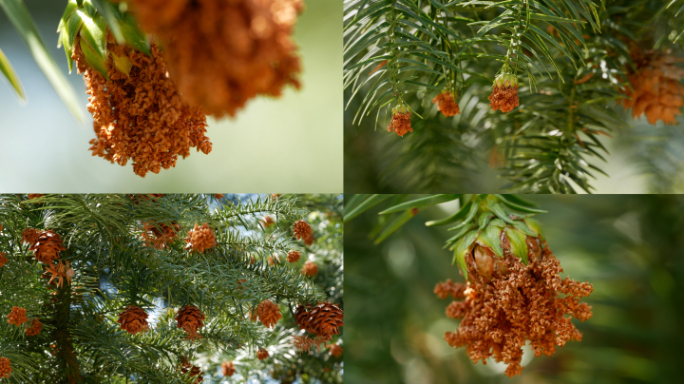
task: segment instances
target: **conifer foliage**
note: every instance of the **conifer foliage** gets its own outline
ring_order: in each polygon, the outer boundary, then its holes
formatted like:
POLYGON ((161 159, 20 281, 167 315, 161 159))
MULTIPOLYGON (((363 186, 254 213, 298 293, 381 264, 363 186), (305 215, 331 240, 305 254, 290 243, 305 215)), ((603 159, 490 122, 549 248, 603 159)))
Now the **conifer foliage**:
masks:
POLYGON ((305 335, 294 318, 294 309, 301 305, 309 307, 332 302, 341 311, 343 305, 341 197, 329 195, 313 196, 284 195, 277 196, 151 195, 47 195, 29 200, 25 195, 0 195, 0 249, 7 260, 0 268, 0 381, 11 383, 239 383, 270 378, 289 383, 299 378, 312 383, 342 383, 342 356, 330 353, 327 348, 341 343, 341 335, 332 335, 319 348, 305 352, 296 344, 305 335), (295 238, 293 223, 305 219, 315 239, 309 246, 295 238), (301 260, 270 266, 266 259, 272 255, 284 256, 293 251, 301 253, 301 260), (320 272, 311 278, 300 273, 305 260, 318 264, 320 272), (266 229, 260 224, 266 214, 273 219, 273 225, 266 229), (251 314, 259 313, 260 321, 253 321, 251 314))
POLYGON ((529 193, 570 193, 592 190, 591 178, 602 171, 599 166, 607 153, 603 140, 629 128, 626 110, 635 118, 645 116, 649 124, 675 124, 684 104, 682 80, 684 3, 680 0, 542 1, 352 0, 345 1, 345 80, 348 132, 367 118, 402 137, 376 138, 381 183, 426 192, 444 190, 450 178, 489 158, 491 167, 510 182, 507 189, 529 193), (396 129, 401 118, 403 129, 396 129))

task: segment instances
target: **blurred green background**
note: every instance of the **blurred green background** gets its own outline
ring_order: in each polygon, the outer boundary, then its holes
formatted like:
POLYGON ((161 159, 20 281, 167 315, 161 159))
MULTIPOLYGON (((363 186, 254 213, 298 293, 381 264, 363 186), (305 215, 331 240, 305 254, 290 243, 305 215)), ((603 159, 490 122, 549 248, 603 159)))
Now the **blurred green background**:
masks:
POLYGON ((345 285, 346 297, 345 374, 348 382, 356 384, 508 383, 512 384, 531 383, 681 383, 684 379, 684 330, 684 298, 681 293, 684 285, 684 197, 675 195, 596 195, 572 196, 530 195, 524 197, 549 212, 537 215, 550 247, 565 269, 563 276, 592 283, 596 291, 586 300, 593 308, 594 317, 585 322, 572 320, 584 335, 582 342, 570 342, 551 357, 533 358, 529 350, 523 359, 523 374, 510 379, 503 374, 505 365, 493 363, 473 365, 463 349, 453 349, 443 340, 444 332, 457 329, 458 321, 447 318, 444 311, 451 300, 440 300, 432 293, 435 284, 448 278, 463 282, 456 266, 451 267, 451 252, 442 248, 450 233, 443 227, 425 227, 424 222, 454 213, 458 203, 449 203, 424 210, 384 242, 377 246, 368 239, 377 224, 379 211, 392 205, 392 198, 345 224, 345 285))
MULTIPOLYGON (((214 144, 212 153, 205 155, 194 150, 187 159, 179 159, 175 168, 148 175, 143 179, 133 174, 131 163, 124 167, 112 164, 101 158, 91 156, 88 141, 94 137, 91 117, 81 125, 71 116, 35 63, 27 48, 4 14, 0 10, 0 46, 14 67, 25 88, 28 104, 20 106, 7 82, 0 79, 0 192, 47 192, 58 193, 79 192, 211 192, 220 191, 257 193, 286 192, 324 193, 341 191, 343 178, 342 149, 342 2, 335 0, 308 0, 296 26, 295 38, 303 58, 302 91, 287 89, 281 99, 261 98, 253 101, 233 120, 210 121, 207 135, 214 144)), ((57 26, 67 0, 25 0, 47 46, 64 73, 68 72, 63 50, 57 48, 57 26)), ((74 71, 68 78, 81 97, 84 110, 87 103, 83 78, 74 71)))

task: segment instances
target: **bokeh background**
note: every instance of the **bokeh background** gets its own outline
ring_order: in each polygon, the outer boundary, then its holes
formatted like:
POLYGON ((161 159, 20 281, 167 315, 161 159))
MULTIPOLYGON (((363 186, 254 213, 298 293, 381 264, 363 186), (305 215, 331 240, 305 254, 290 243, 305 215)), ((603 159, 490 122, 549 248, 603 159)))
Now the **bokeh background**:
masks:
MULTIPOLYGON (((4 77, 0 82, 0 192, 82 193, 87 192, 216 192, 220 191, 262 193, 280 192, 287 193, 303 192, 312 193, 338 192, 342 190, 343 175, 342 100, 342 2, 333 0, 309 0, 296 26, 295 38, 303 59, 302 90, 287 89, 281 99, 260 98, 252 101, 236 118, 210 122, 207 135, 213 143, 213 150, 208 156, 194 151, 187 159, 179 159, 175 168, 148 175, 143 179, 133 173, 131 164, 122 167, 90 154, 88 141, 94 137, 91 116, 82 125, 68 112, 34 61, 27 48, 4 14, 0 10, 0 46, 15 69, 25 89, 28 101, 26 105, 20 105, 4 77)), ((64 51, 57 48, 57 26, 66 5, 66 0, 25 0, 44 41, 64 73, 68 73, 64 51)), ((67 77, 81 98, 84 110, 88 101, 82 76, 74 72, 67 77)))
POLYGON ((567 276, 579 281, 590 281, 596 290, 586 301, 593 306, 593 318, 583 323, 573 320, 585 338, 580 342, 570 342, 553 356, 535 358, 528 352, 523 359, 524 372, 511 379, 502 374, 506 366, 492 362, 486 365, 471 363, 463 349, 453 349, 443 340, 444 332, 457 329, 458 321, 447 318, 444 312, 450 301, 438 299, 432 292, 435 284, 448 278, 463 282, 456 266, 451 266, 451 252, 442 248, 450 234, 444 227, 425 227, 424 222, 454 213, 458 203, 449 203, 424 210, 377 247, 369 238, 377 225, 379 211, 392 205, 390 199, 345 224, 345 261, 346 321, 345 350, 346 380, 355 384, 503 383, 507 384, 584 383, 601 384, 624 383, 681 383, 684 376, 684 330, 684 298, 681 294, 684 286, 684 197, 673 195, 635 195, 571 196, 532 195, 524 197, 549 212, 537 215, 552 251, 561 262, 567 276))

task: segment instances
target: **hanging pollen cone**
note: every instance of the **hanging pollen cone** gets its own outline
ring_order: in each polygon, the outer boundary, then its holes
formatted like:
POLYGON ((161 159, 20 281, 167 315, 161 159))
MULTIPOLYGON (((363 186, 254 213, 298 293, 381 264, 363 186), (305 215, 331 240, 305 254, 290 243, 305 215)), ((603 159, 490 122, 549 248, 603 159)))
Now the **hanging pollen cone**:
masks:
POLYGON ((42 322, 40 322, 40 319, 33 319, 32 318, 30 327, 28 327, 25 331, 26 335, 29 336, 35 336, 39 335, 41 331, 43 326, 42 322))
POLYGON ((28 319, 26 316, 26 309, 19 307, 13 306, 10 312, 7 316, 9 324, 17 326, 21 326, 24 323, 28 321, 28 319))
POLYGON ((164 58, 184 100, 217 117, 225 115, 235 116, 248 100, 259 95, 279 96, 286 85, 300 86, 297 76, 302 68, 291 36, 297 16, 303 9, 303 0, 206 0, 202 1, 188 0, 131 0, 132 8, 144 30, 153 34, 164 44, 164 58))
POLYGON ((282 317, 280 310, 278 305, 274 303, 269 300, 264 300, 258 305, 257 310, 258 317, 261 322, 264 326, 268 328, 272 328, 282 317))
POLYGON ((454 116, 460 113, 460 109, 458 103, 455 102, 456 98, 456 94, 453 97, 450 91, 443 91, 434 98, 433 97, 432 104, 437 103, 438 109, 444 116, 449 117, 454 116))
POLYGON ((187 238, 184 240, 187 242, 186 249, 191 249, 198 252, 203 253, 208 249, 212 248, 216 246, 216 240, 214 232, 208 225, 208 223, 204 223, 201 227, 196 222, 193 229, 187 232, 187 238))
POLYGON ((10 379, 9 378, 12 371, 10 359, 4 357, 0 357, 0 380, 4 378, 10 379))
POLYGON ((168 244, 173 242, 177 237, 177 233, 180 229, 180 225, 175 222, 173 222, 169 225, 162 223, 143 223, 143 231, 141 236, 146 245, 146 246, 158 249, 165 249, 168 244))
POLYGON ((301 256, 301 252, 300 252, 292 250, 288 252, 287 260, 288 262, 293 263, 297 262, 300 258, 301 256))
POLYGON ((387 131, 390 132, 395 132, 398 136, 403 137, 406 133, 413 132, 410 119, 411 113, 406 106, 396 106, 392 111, 392 118, 388 126, 387 131))
POLYGON ((5 266, 4 265, 10 261, 4 256, 8 253, 5 252, 1 252, 3 253, 0 253, 0 268, 5 266))
POLYGON ((518 80, 515 75, 507 73, 501 73, 494 81, 492 93, 488 98, 490 101, 490 106, 493 111, 499 110, 505 113, 510 111, 519 106, 518 87, 518 80))
POLYGON ((295 222, 293 226, 293 232, 296 239, 304 239, 308 236, 312 235, 312 229, 308 223, 307 222, 303 220, 298 220, 300 221, 295 222))
POLYGON ((148 172, 158 173, 163 169, 174 167, 179 156, 184 158, 190 155, 190 148, 195 147, 207 155, 213 147, 206 135, 206 117, 201 109, 189 106, 181 100, 174 84, 167 76, 167 70, 159 49, 153 42, 150 47, 151 57, 130 47, 119 45, 111 40, 106 44, 108 55, 101 73, 89 65, 78 40, 72 55, 79 73, 83 73, 89 96, 88 111, 93 115, 96 138, 90 141, 92 154, 123 166, 132 159, 134 172, 143 178, 148 172))
POLYGON ((199 328, 204 326, 203 320, 205 319, 205 315, 201 313, 197 307, 190 305, 185 305, 178 313, 175 319, 177 320, 177 326, 185 331, 188 335, 187 339, 201 338, 198 332, 199 328))
POLYGON ((318 272, 318 265, 311 261, 306 261, 302 269, 302 274, 306 276, 315 276, 318 272))
POLYGON ((629 67, 628 80, 631 86, 625 88, 621 92, 628 97, 622 100, 622 104, 625 109, 632 109, 632 117, 636 118, 645 115, 650 124, 655 125, 659 119, 666 124, 677 124, 676 116, 681 114, 681 108, 684 104, 684 86, 679 82, 684 76, 684 69, 676 65, 677 61, 683 63, 684 59, 675 57, 666 52, 665 53, 653 50, 644 51, 634 44, 630 51, 630 56, 636 67, 636 71, 629 67))
POLYGON ((142 308, 135 306, 130 306, 120 314, 117 322, 121 325, 120 329, 128 331, 127 332, 134 335, 140 332, 146 331, 150 327, 147 321, 148 315, 142 308))
POLYGON ((329 347, 331 355, 337 358, 341 356, 343 353, 343 349, 340 345, 336 344, 333 344, 329 347))

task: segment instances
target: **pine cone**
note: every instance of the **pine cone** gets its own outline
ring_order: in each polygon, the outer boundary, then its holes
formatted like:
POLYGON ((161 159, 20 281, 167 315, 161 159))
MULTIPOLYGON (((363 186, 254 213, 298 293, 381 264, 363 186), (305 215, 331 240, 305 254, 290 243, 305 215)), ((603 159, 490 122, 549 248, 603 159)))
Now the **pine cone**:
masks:
POLYGON ((300 304, 297 308, 294 315, 296 321, 299 326, 300 329, 309 329, 309 317, 308 310, 311 307, 307 305, 306 308, 304 305, 300 304))
POLYGON ((43 263, 48 265, 52 264, 54 260, 59 258, 59 252, 66 249, 59 234, 54 233, 52 230, 38 232, 38 239, 32 244, 32 246, 28 249, 34 251, 35 259, 43 263))
POLYGON ((188 335, 187 339, 202 338, 198 333, 199 328, 204 326, 203 320, 205 319, 205 315, 201 313, 197 307, 188 304, 183 307, 178 313, 175 319, 177 320, 178 328, 182 328, 188 335))
POLYGON ((31 320, 31 325, 25 331, 26 335, 29 336, 35 336, 39 335, 42 329, 43 325, 40 321, 40 319, 35 319, 31 320))
POLYGON ((314 234, 313 233, 309 233, 303 238, 303 242, 308 246, 312 244, 315 240, 314 234))
POLYGON ((269 355, 268 351, 262 348, 260 348, 257 352, 257 358, 260 360, 264 360, 268 358, 269 356, 269 355))
POLYGON ((303 220, 299 220, 294 223, 293 231, 296 239, 303 239, 312 234, 312 229, 309 224, 305 221, 303 220))
POLYGON ((182 101, 175 84, 167 75, 167 69, 160 50, 154 42, 150 45, 151 57, 125 45, 118 45, 111 39, 107 44, 108 57, 106 63, 108 79, 87 64, 78 39, 72 56, 79 73, 83 73, 89 97, 88 111, 92 113, 94 119, 93 126, 96 137, 90 141, 92 154, 123 166, 131 159, 135 174, 144 177, 148 172, 159 173, 161 169, 174 167, 179 156, 184 158, 190 155, 190 148, 195 147, 207 155, 213 147, 206 135, 206 117, 201 109, 189 106, 182 101), (116 64, 124 60, 130 67, 122 69, 116 64))
POLYGON ((217 245, 215 236, 214 232, 208 225, 208 223, 204 223, 200 228, 196 222, 193 229, 187 232, 187 238, 184 240, 187 242, 186 249, 191 249, 198 252, 203 253, 207 250, 216 246, 217 245))
POLYGON ((166 248, 167 244, 173 242, 177 237, 177 233, 180 229, 180 224, 173 222, 169 225, 162 223, 143 223, 143 231, 141 236, 147 247, 153 247, 160 250, 166 248))
POLYGON ((308 276, 315 276, 318 272, 318 265, 311 261, 306 261, 304 265, 302 270, 302 274, 308 276))
POLYGON ((27 228, 22 231, 22 241, 26 243, 31 247, 36 243, 41 232, 37 230, 32 228, 27 228))
POLYGON ((236 371, 235 367, 232 361, 227 361, 222 363, 222 372, 224 377, 232 377, 236 371))
POLYGON ((438 104, 438 109, 444 116, 449 117, 460 114, 460 109, 458 103, 455 102, 456 96, 452 97, 451 91, 443 91, 435 97, 432 101, 433 104, 436 103, 438 104))
POLYGON ((301 252, 300 252, 292 250, 288 253, 287 260, 288 262, 293 263, 297 262, 300 258, 301 256, 301 252))
POLYGON ((197 377, 194 383, 196 384, 200 384, 203 380, 203 376, 202 375, 203 373, 199 367, 193 365, 186 362, 185 361, 183 365, 182 372, 183 374, 187 374, 189 372, 191 377, 197 376, 197 377))
POLYGON ((148 315, 142 308, 135 306, 130 306, 121 313, 117 321, 121 326, 120 328, 127 331, 130 334, 134 335, 140 332, 143 332, 149 329, 149 325, 147 321, 148 315))
POLYGON ((4 378, 10 379, 9 378, 9 377, 12 371, 10 359, 4 357, 0 357, 0 380, 4 378))
POLYGON ((343 311, 336 305, 332 303, 320 303, 309 311, 308 315, 309 315, 307 331, 323 337, 330 337, 335 334, 339 334, 339 327, 343 326, 343 311))
POLYGON ((335 357, 335 358, 339 358, 343 353, 343 349, 340 345, 336 344, 333 344, 329 347, 331 355, 335 357))
POLYGON ((8 253, 4 252, 2 253, 0 253, 0 268, 3 267, 4 267, 4 265, 8 263, 9 260, 4 256, 8 253))
POLYGON ((280 310, 278 305, 274 303, 269 300, 264 300, 258 305, 257 310, 258 317, 264 326, 268 328, 272 328, 282 317, 280 310))
POLYGON ((184 0, 163 1, 159 0, 132 0, 130 3, 143 29, 165 42, 164 57, 171 76, 185 101, 201 108, 209 114, 219 117, 227 114, 233 116, 252 98, 259 95, 279 96, 284 86, 292 85, 299 89, 300 60, 296 53, 296 47, 291 38, 297 15, 303 8, 303 0, 206 0, 202 1, 184 0))
POLYGON ((26 316, 26 309, 19 307, 13 306, 11 312, 7 315, 8 319, 8 323, 12 325, 19 326, 28 321, 28 319, 26 316))

